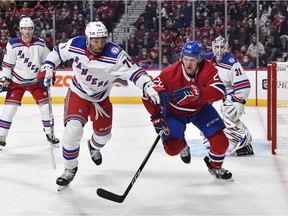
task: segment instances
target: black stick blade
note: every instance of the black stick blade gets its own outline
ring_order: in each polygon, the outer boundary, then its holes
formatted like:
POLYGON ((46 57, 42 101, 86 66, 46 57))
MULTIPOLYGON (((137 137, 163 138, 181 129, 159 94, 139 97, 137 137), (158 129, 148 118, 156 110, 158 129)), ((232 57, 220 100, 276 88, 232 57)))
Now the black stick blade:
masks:
POLYGON ((104 189, 100 188, 98 188, 97 191, 97 195, 105 199, 116 202, 121 203, 124 201, 125 197, 120 195, 115 194, 104 189))

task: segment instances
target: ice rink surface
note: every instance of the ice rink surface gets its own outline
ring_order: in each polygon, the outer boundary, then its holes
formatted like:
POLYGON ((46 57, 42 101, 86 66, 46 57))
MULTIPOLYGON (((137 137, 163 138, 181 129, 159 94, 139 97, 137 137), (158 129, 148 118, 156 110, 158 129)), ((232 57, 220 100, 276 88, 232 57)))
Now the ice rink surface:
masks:
MULTIPOLYGON (((255 155, 247 157, 231 157, 228 153, 223 167, 230 170, 233 174, 235 182, 231 183, 217 181, 209 173, 203 159, 208 152, 202 145, 202 141, 198 130, 192 125, 188 126, 186 133, 187 138, 192 154, 192 162, 188 165, 183 163, 179 156, 171 157, 165 154, 160 141, 134 186, 122 204, 112 202, 98 197, 95 190, 100 187, 117 194, 122 195, 133 177, 156 138, 156 134, 149 120, 149 115, 142 105, 122 105, 116 104, 114 107, 112 139, 101 151, 103 156, 103 162, 101 166, 95 166, 90 158, 87 145, 87 141, 92 134, 91 123, 87 123, 81 144, 78 173, 68 189, 61 192, 57 192, 56 180, 64 171, 61 153, 61 147, 54 150, 57 166, 56 170, 52 169, 49 153, 49 145, 43 132, 39 111, 36 105, 21 105, 15 117, 7 140, 7 145, 0 153, 0 215, 71 215, 218 215, 288 215, 288 155, 271 156, 270 144, 266 140, 266 107, 246 107, 246 113, 242 119, 250 129, 252 135, 255 155)), ((63 105, 53 105, 55 121, 55 134, 61 141, 64 128, 62 124, 63 114, 63 105)), ((0 105, 1 113, 4 105, 0 105)))

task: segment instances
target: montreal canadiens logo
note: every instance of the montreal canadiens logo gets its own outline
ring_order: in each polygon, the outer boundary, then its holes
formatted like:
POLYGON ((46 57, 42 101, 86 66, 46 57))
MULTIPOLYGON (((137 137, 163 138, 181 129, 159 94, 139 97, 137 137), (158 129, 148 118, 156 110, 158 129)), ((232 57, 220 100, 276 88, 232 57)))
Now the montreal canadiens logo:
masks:
POLYGON ((120 49, 116 47, 114 47, 111 49, 111 53, 115 55, 119 53, 120 51, 120 49))

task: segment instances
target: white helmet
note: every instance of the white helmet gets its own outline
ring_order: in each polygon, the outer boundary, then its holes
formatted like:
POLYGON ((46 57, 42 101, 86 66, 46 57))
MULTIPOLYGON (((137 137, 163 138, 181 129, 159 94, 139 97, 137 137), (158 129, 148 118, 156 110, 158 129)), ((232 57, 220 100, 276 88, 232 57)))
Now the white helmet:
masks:
POLYGON ((105 26, 102 22, 98 21, 96 22, 89 22, 86 27, 85 32, 85 33, 87 40, 87 44, 89 44, 91 38, 99 38, 103 37, 107 38, 108 34, 107 28, 105 26))
POLYGON ((31 18, 29 17, 24 17, 20 20, 19 27, 21 31, 21 28, 26 27, 32 27, 34 30, 34 24, 31 18))
POLYGON ((216 38, 212 43, 212 47, 213 53, 217 60, 217 61, 221 61, 223 57, 228 51, 228 43, 224 37, 220 36, 216 38))

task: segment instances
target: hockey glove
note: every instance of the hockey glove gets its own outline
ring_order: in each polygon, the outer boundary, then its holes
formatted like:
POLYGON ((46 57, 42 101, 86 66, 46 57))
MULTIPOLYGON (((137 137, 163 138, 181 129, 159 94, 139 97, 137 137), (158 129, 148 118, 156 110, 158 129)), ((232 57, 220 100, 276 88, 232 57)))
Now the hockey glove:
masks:
POLYGON ((225 117, 229 120, 235 123, 243 114, 244 112, 244 105, 242 103, 236 102, 232 102, 228 100, 226 100, 221 107, 221 111, 224 117, 225 117))
POLYGON ((202 93, 200 87, 197 86, 192 84, 191 86, 184 87, 180 89, 173 92, 172 93, 173 96, 176 103, 180 105, 184 105, 189 103, 193 101, 195 101, 201 99, 202 93))
POLYGON ((4 92, 9 90, 8 89, 11 79, 4 76, 5 77, 1 77, 0 80, 0 92, 4 92))
POLYGON ((144 84, 144 90, 143 88, 144 95, 151 103, 155 105, 158 104, 162 107, 164 107, 168 104, 170 103, 170 96, 167 90, 161 86, 157 85, 152 82, 147 82, 149 83, 144 84))
POLYGON ((170 134, 170 130, 165 120, 163 115, 160 113, 152 116, 151 117, 151 122, 152 122, 156 132, 157 132, 158 135, 162 129, 165 135, 169 135, 170 134))
POLYGON ((39 74, 37 78, 38 83, 44 88, 47 89, 48 86, 53 86, 55 82, 55 74, 54 69, 51 65, 47 64, 44 64, 41 68, 41 72, 39 74))

